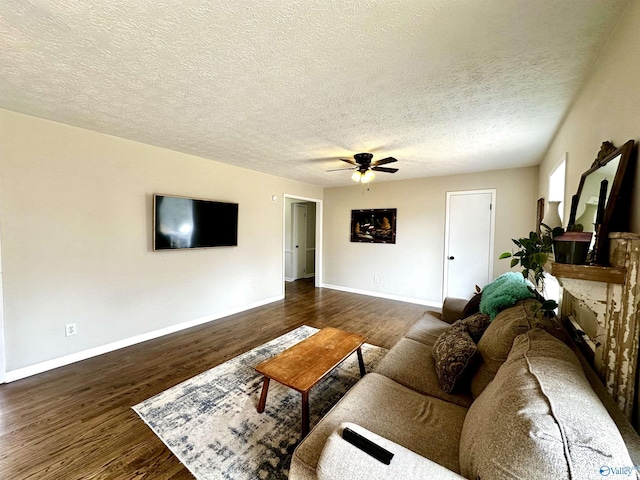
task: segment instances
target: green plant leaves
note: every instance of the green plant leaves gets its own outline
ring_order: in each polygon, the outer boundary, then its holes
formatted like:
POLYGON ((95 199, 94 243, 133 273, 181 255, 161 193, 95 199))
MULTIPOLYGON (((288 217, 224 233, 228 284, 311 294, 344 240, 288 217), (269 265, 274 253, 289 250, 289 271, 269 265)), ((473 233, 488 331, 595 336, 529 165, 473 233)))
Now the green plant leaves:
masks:
POLYGON ((535 253, 531 256, 532 262, 543 266, 547 261, 548 259, 548 254, 543 252, 538 252, 536 253, 535 253))
POLYGON ((519 248, 513 252, 505 252, 500 255, 500 259, 511 258, 510 267, 513 268, 520 264, 523 268, 522 273, 524 277, 529 279, 538 287, 544 288, 544 264, 548 261, 553 245, 553 235, 550 229, 545 225, 547 231, 542 233, 534 231, 530 232, 528 236, 511 240, 519 248))

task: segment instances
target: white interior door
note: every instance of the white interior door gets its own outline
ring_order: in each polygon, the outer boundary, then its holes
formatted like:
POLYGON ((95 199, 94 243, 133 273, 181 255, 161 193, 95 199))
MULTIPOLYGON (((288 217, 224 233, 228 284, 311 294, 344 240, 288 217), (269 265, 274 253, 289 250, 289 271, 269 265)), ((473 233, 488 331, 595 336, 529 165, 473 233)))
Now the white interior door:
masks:
POLYGON ((494 221, 495 190, 477 190, 475 191, 447 192, 446 222, 445 231, 445 261, 443 289, 443 297, 471 298, 475 291, 475 285, 482 287, 492 280, 493 268, 494 221))
POLYGON ((306 243, 307 225, 307 207, 303 204, 294 204, 293 215, 293 240, 292 244, 293 256, 293 268, 295 279, 303 278, 305 277, 306 257, 306 251, 307 247, 306 243))

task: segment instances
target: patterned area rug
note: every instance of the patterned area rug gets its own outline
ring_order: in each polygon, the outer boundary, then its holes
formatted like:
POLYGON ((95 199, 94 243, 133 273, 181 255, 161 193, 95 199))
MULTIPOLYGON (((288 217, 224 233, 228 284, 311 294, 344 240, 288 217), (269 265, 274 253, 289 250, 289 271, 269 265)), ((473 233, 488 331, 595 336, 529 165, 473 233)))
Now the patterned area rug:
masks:
MULTIPOLYGON (((301 420, 301 394, 274 381, 270 383, 265 412, 260 415, 256 410, 262 386, 262 376, 255 371, 255 365, 317 332, 315 328, 303 326, 163 392, 133 407, 138 414, 197 479, 287 479, 292 451, 300 440, 301 420)), ((357 359, 355 352, 309 392, 311 429, 360 377, 357 359)), ((386 349, 366 344, 362 348, 366 368, 369 372, 386 353, 386 349)))

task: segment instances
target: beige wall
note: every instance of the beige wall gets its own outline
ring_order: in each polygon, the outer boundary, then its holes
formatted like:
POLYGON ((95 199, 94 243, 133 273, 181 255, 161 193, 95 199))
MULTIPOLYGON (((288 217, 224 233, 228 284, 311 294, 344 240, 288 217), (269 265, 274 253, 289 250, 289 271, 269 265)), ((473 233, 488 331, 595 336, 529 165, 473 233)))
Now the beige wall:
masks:
POLYGON ((7 372, 13 370, 198 319, 272 300, 283 295, 283 203, 284 193, 322 199, 322 189, 188 155, 6 111, 0 110, 0 226, 1 230, 7 372), (186 251, 152 252, 152 193, 172 194, 239 203, 239 247, 186 251), (64 338, 64 325, 77 322, 77 336, 64 338), (277 203, 270 199, 278 194, 277 203))
POLYGON ((498 260, 499 254, 512 248, 511 238, 523 236, 534 228, 538 185, 538 167, 394 182, 372 183, 370 191, 363 193, 360 186, 324 189, 324 259, 323 282, 328 285, 399 297, 425 304, 439 304, 442 300, 444 257, 444 240, 446 192, 496 188, 497 192, 494 277, 509 270, 509 260, 498 260), (397 244, 350 243, 350 218, 352 209, 370 209, 375 208, 397 208, 397 244), (379 284, 374 284, 374 276, 379 276, 379 284))
MULTIPOLYGON (((640 78, 640 57, 637 52, 640 41, 640 0, 631 2, 621 21, 582 90, 574 102, 550 147, 540 168, 539 196, 547 196, 548 176, 560 157, 567 151, 567 173, 565 195, 565 219, 568 219, 571 195, 576 193, 582 172, 588 169, 598 153, 601 143, 606 140, 612 141, 615 146, 620 146, 629 139, 640 140, 640 90, 638 82, 640 78)), ((631 231, 640 233, 640 169, 636 169, 635 182, 631 216, 631 231)))

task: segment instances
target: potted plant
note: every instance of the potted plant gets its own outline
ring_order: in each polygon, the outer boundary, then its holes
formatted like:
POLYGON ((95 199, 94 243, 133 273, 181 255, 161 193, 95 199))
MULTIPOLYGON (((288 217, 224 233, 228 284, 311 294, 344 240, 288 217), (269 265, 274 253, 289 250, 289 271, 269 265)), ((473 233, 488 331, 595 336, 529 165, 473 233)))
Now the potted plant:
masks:
POLYGON ((550 315, 558 306, 557 302, 553 300, 546 300, 543 296, 545 289, 544 265, 546 264, 553 249, 553 238, 565 232, 560 226, 552 230, 545 224, 540 225, 546 230, 539 233, 534 231, 530 232, 528 237, 524 237, 512 240, 518 249, 514 252, 505 252, 500 255, 500 259, 511 258, 511 269, 519 265, 522 267, 522 275, 532 283, 538 291, 534 291, 536 295, 541 297, 542 303, 541 309, 545 315, 550 315))
POLYGON ((570 264, 584 264, 586 260, 592 237, 592 232, 584 232, 582 224, 575 224, 567 227, 566 232, 562 230, 557 235, 553 235, 553 242, 555 261, 559 263, 570 264))
POLYGON ((514 252, 505 252, 500 255, 500 259, 511 258, 511 268, 521 265, 523 269, 522 272, 523 276, 529 280, 537 287, 544 291, 544 271, 543 266, 549 260, 549 256, 553 250, 553 238, 545 224, 547 231, 539 233, 534 231, 530 232, 528 237, 524 237, 517 239, 512 239, 513 243, 519 248, 514 252))

